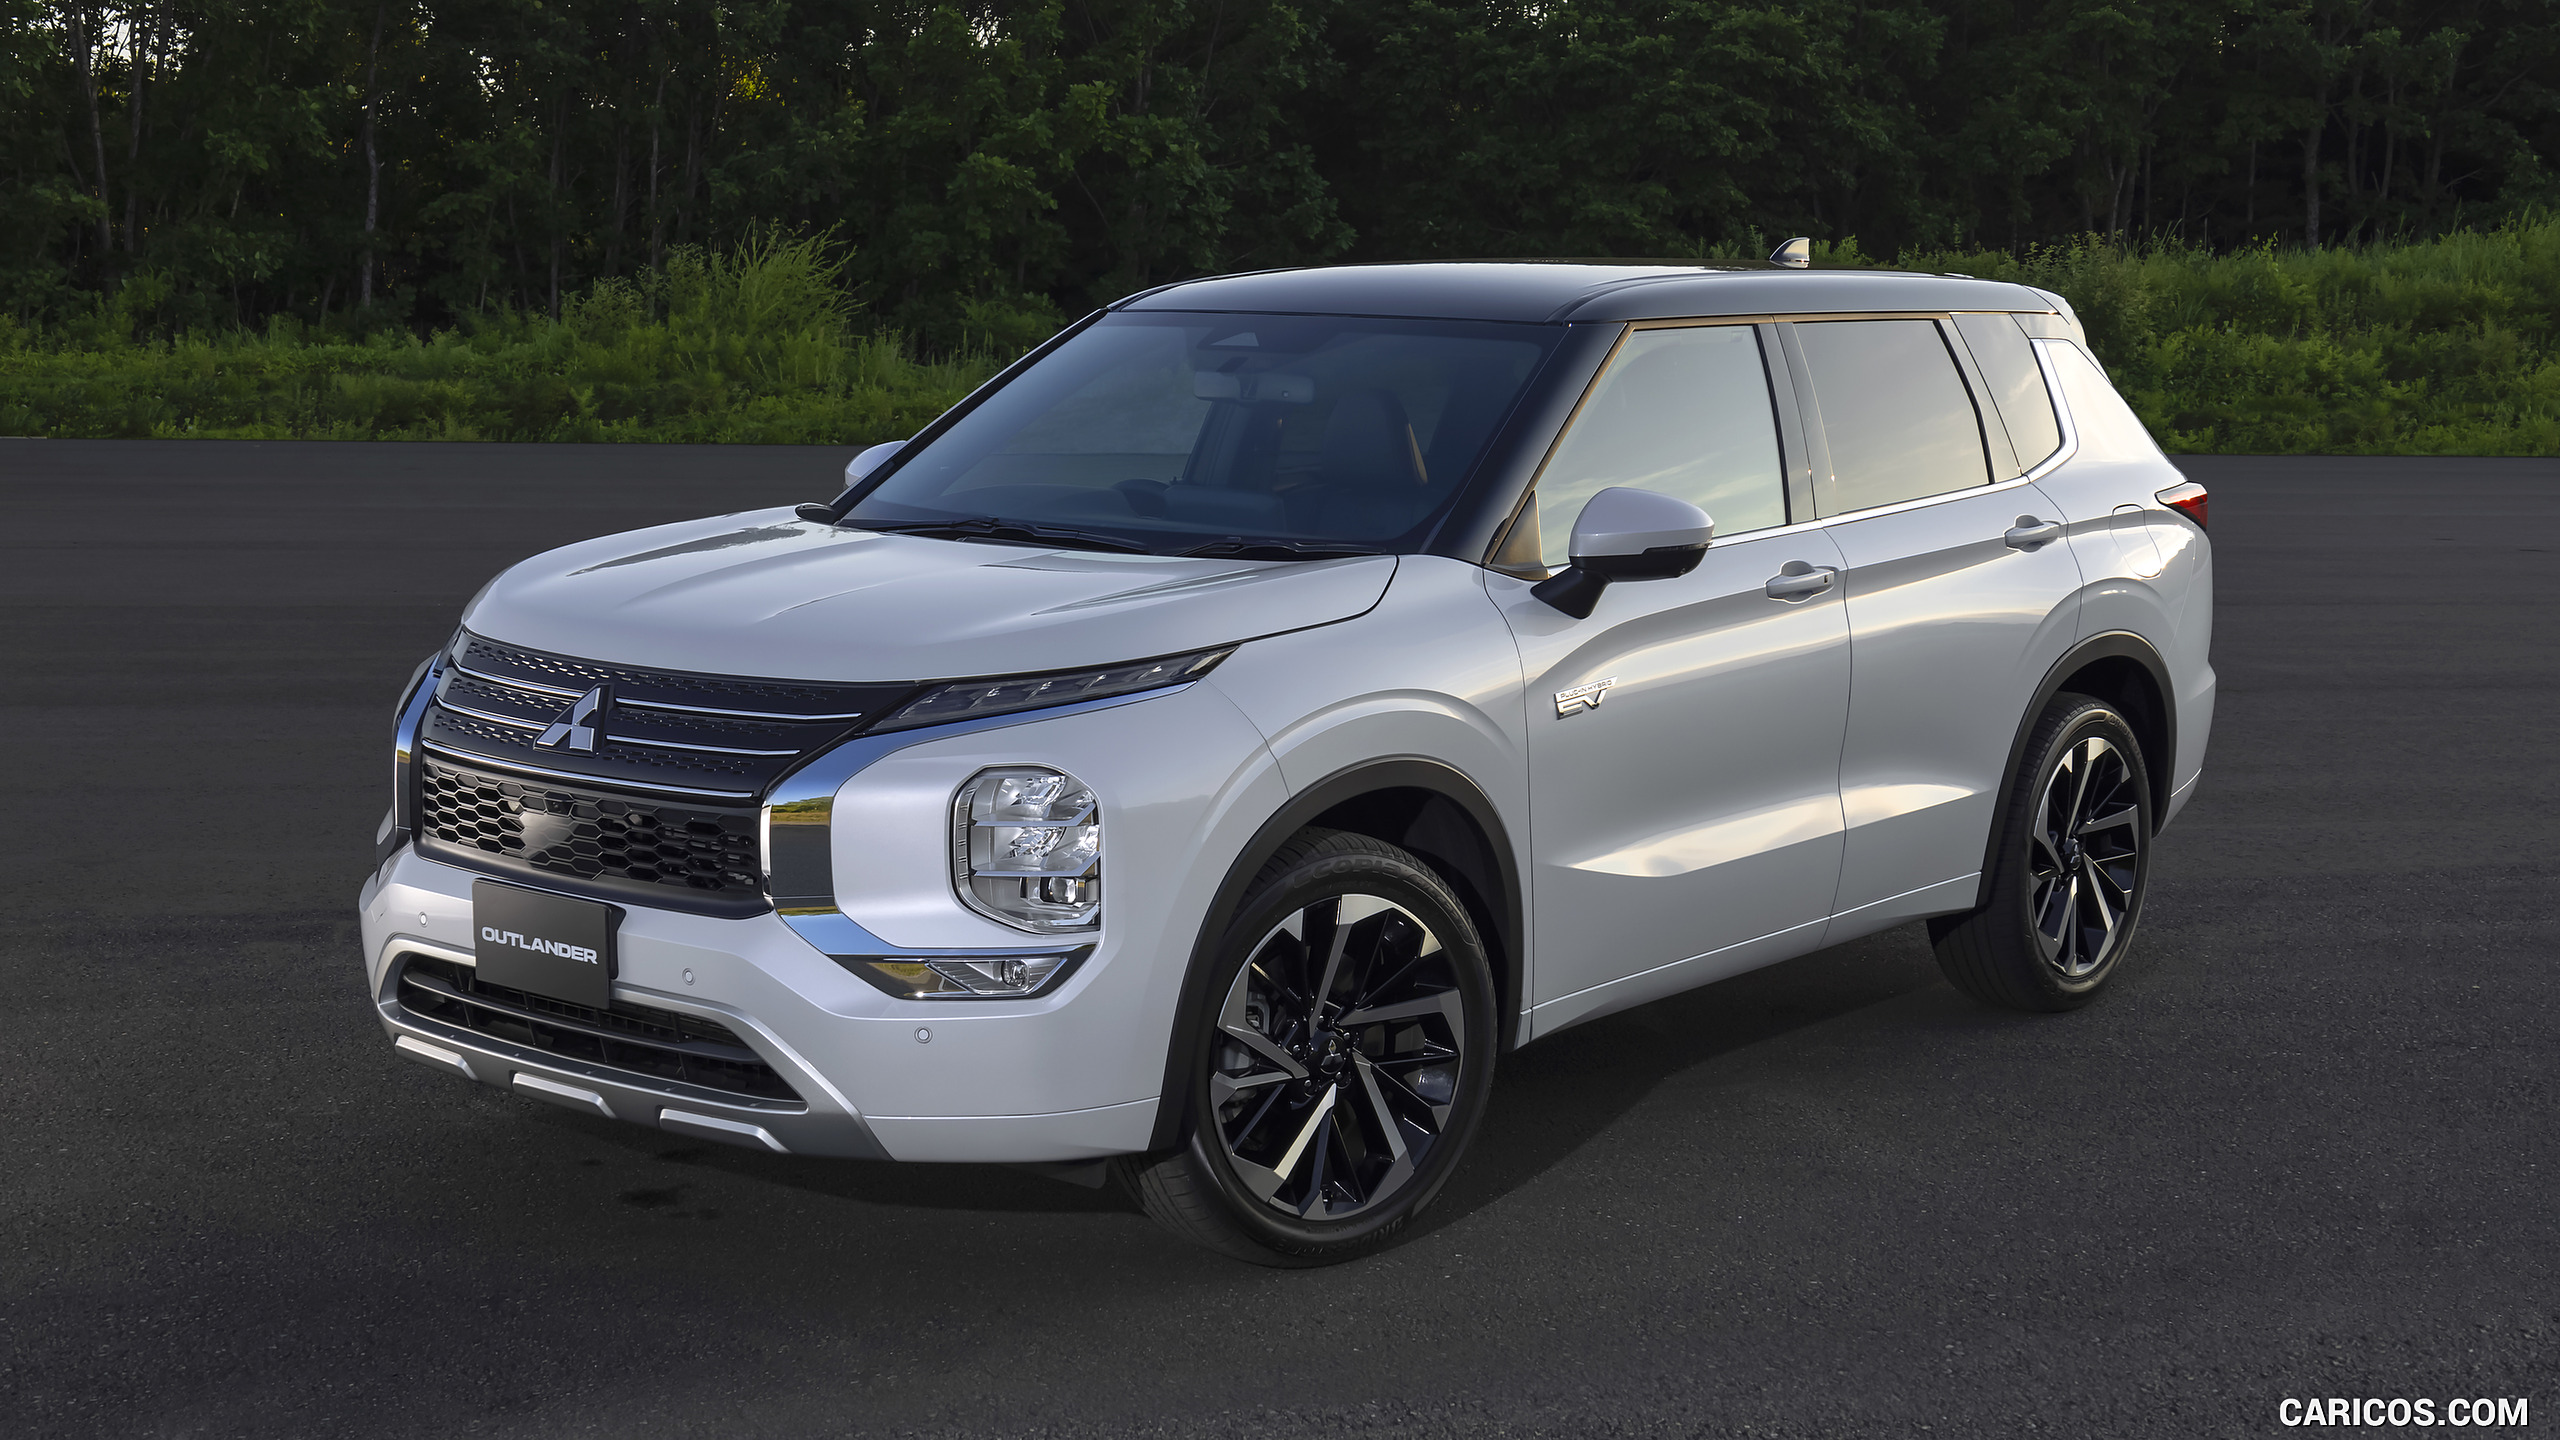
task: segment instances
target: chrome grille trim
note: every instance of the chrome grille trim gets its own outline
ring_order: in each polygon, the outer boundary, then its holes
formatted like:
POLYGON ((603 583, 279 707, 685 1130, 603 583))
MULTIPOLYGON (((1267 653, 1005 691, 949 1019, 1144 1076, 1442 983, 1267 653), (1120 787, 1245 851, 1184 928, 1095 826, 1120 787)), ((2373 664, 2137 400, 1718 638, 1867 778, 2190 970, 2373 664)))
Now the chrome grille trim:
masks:
MULTIPOLYGON (((739 719, 802 723, 832 722, 847 723, 861 719, 867 712, 855 712, 843 714, 808 715, 717 709, 693 706, 679 706, 661 702, 616 700, 617 707, 739 719)), ((580 692, 563 692, 573 698, 580 692)))
POLYGON ((700 753, 758 757, 786 757, 801 754, 797 749, 745 749, 615 737, 608 743, 700 753))
POLYGON ((496 758, 422 741, 421 749, 470 766, 502 769, 581 783, 668 794, 733 800, 754 798, 758 792, 750 790, 720 790, 675 786, 662 783, 603 778, 590 774, 539 767, 503 758, 496 758))
MULTIPOLYGON (((735 719, 799 723, 848 723, 862 718, 868 711, 833 714, 799 714, 725 709, 640 700, 616 700, 617 707, 735 719)), ((556 699, 575 700, 585 692, 489 673, 453 662, 449 670, 495 687, 529 692, 556 699)), ((447 708, 477 714, 462 707, 448 704, 447 708)), ((756 751, 735 753, 773 754, 792 753, 756 751)))
POLYGON ((498 714, 457 703, 448 698, 439 698, 436 703, 447 711, 506 726, 540 732, 548 729, 547 724, 498 714))
POLYGON ((500 676, 472 669, 457 662, 449 662, 447 668, 452 671, 496 686, 540 693, 549 697, 574 700, 580 697, 584 691, 565 689, 535 682, 500 676))

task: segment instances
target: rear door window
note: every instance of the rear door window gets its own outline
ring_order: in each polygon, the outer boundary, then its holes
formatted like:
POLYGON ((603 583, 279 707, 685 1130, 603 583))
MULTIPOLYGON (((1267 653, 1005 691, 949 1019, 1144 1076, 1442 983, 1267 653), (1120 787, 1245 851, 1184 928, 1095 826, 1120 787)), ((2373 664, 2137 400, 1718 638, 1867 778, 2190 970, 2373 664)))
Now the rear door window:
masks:
POLYGON ((1538 480, 1534 506, 1504 549, 1505 558, 1535 556, 1548 571, 1567 565, 1571 526, 1588 499, 1604 487, 1625 486, 1655 491, 1696 504, 1711 516, 1719 537, 1787 524, 1784 481, 1772 395, 1757 333, 1750 324, 1641 329, 1628 334, 1589 394, 1538 480))
POLYGON ((2029 340, 2013 315, 1977 313, 1955 316, 1955 324, 1974 361, 2015 450, 2021 470, 2032 469, 2060 448, 2061 435, 2046 384, 2029 340))
POLYGON ((1927 318, 1797 322, 1794 327, 1813 387, 1830 456, 1830 474, 1816 476, 1815 495, 1818 512, 1827 516, 1985 485, 1992 479, 1978 414, 1939 323, 1927 318))

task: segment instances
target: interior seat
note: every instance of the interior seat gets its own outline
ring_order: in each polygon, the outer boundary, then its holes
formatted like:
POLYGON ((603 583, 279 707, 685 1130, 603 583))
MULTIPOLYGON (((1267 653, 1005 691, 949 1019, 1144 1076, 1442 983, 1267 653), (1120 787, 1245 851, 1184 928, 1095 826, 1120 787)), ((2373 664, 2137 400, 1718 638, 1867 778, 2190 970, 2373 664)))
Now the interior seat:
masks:
POLYGON ((1334 404, 1320 441, 1315 479, 1288 496, 1293 524, 1303 532, 1352 539, 1385 539, 1409 529, 1430 511, 1438 498, 1406 412, 1393 392, 1380 388, 1348 392, 1334 404))

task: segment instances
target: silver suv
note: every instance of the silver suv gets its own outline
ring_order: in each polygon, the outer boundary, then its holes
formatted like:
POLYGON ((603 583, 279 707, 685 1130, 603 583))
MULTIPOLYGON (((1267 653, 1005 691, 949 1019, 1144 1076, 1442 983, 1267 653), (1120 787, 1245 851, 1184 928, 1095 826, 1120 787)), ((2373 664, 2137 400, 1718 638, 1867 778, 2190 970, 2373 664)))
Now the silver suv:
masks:
POLYGON ((1500 1054, 1576 1023, 1888 927, 1925 919, 1950 980, 1993 1005, 2055 1011, 2088 1002, 2126 959, 2155 837, 2196 786, 2215 699, 2205 495, 2164 461, 2053 294, 1970 278, 1651 265, 1434 264, 1277 272, 1185 282, 1126 299, 1052 339, 911 440, 862 453, 837 500, 613 535, 534 557, 493 580, 399 704, 394 799, 361 900, 368 984, 399 1053, 455 1075, 584 1112, 778 1153, 1039 1165, 1075 1179, 1116 1171, 1160 1221, 1194 1240, 1263 1264, 1330 1262, 1385 1242, 1442 1187, 1483 1113, 1500 1054))

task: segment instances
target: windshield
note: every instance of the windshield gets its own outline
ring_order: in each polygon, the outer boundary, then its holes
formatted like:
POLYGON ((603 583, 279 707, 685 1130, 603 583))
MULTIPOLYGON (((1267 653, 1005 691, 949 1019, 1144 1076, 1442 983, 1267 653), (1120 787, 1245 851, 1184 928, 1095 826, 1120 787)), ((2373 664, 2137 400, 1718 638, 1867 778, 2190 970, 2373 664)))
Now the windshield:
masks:
POLYGON ((1355 550, 1394 551, 1419 540, 1455 498, 1491 433, 1560 332, 1560 327, 1446 321, 1169 313, 1108 316, 1042 359, 861 495, 843 523, 901 529, 970 524, 992 538, 1044 539, 1034 531, 1070 531, 1106 548, 1323 554, 1355 550))

